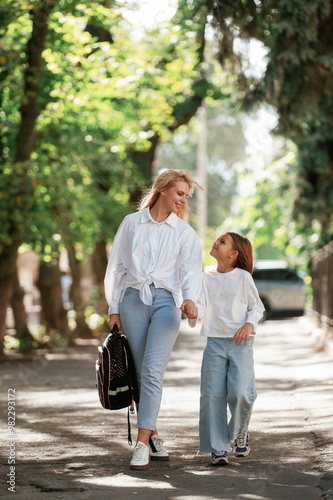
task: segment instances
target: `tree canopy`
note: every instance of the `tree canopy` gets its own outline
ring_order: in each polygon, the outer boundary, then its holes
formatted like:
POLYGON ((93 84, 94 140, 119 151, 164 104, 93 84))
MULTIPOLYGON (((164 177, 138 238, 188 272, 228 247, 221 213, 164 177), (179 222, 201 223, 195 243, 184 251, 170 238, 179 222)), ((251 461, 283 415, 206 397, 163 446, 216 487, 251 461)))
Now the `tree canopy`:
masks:
MULTIPOLYGON (((4 334, 6 309, 14 295, 17 249, 23 244, 37 252, 41 263, 40 286, 54 279, 60 291, 59 255, 62 248, 67 248, 75 284, 80 283, 80 265, 89 254, 94 256, 96 280, 100 294, 106 259, 106 245, 113 237, 123 217, 134 209, 143 188, 150 184, 158 166, 194 169, 197 131, 195 122, 188 126, 204 99, 210 103, 219 102, 218 106, 208 106, 208 119, 219 124, 210 128, 208 176, 208 222, 211 227, 227 220, 232 200, 237 200, 239 225, 254 241, 261 257, 272 240, 282 252, 301 251, 314 230, 319 230, 321 244, 332 238, 333 165, 332 84, 332 41, 333 0, 270 0, 266 1, 178 0, 178 8, 173 18, 145 31, 139 41, 132 37, 130 24, 124 16, 121 2, 106 0, 101 2, 82 0, 6 0, 0 7, 0 283, 0 337, 4 334), (239 180, 248 180, 251 173, 243 156, 246 145, 239 107, 246 111, 266 102, 276 109, 279 118, 276 132, 288 139, 278 156, 267 168, 267 175, 258 183, 255 195, 237 198, 239 180), (263 74, 253 71, 248 64, 246 48, 255 39, 267 50, 267 67, 263 74), (205 49, 210 42, 206 29, 211 21, 218 34, 218 58, 222 66, 218 76, 205 49)), ((81 303, 80 295, 73 292, 75 307, 81 303)))
POLYGON ((318 221, 320 228, 320 243, 324 243, 333 238, 333 127, 331 118, 333 99, 332 87, 333 79, 333 4, 332 0, 299 1, 295 0, 270 0, 266 1, 240 0, 233 2, 227 2, 220 0, 206 0, 206 4, 213 17, 219 33, 219 47, 218 56, 223 68, 230 67, 237 69, 239 87, 243 94, 243 109, 247 109, 255 104, 267 102, 274 106, 278 112, 279 120, 276 132, 292 140, 298 146, 297 162, 293 163, 292 170, 296 169, 293 216, 302 226, 305 232, 312 221, 318 221), (267 69, 261 77, 257 78, 249 71, 246 62, 246 54, 238 49, 235 41, 257 39, 267 48, 267 69))
POLYGON ((0 36, 1 56, 0 89, 1 103, 0 150, 0 278, 5 299, 1 302, 0 329, 3 333, 5 310, 12 293, 17 248, 24 243, 40 254, 42 265, 58 267, 60 247, 66 246, 72 258, 72 264, 76 267, 86 254, 92 253, 113 238, 122 218, 133 209, 143 187, 150 184, 153 176, 153 164, 157 144, 188 123, 206 96, 216 99, 227 96, 207 77, 203 62, 207 10, 202 3, 194 7, 181 0, 174 19, 146 32, 138 44, 131 37, 131 26, 123 16, 121 7, 117 2, 61 1, 24 1, 10 0, 0 7, 0 36))

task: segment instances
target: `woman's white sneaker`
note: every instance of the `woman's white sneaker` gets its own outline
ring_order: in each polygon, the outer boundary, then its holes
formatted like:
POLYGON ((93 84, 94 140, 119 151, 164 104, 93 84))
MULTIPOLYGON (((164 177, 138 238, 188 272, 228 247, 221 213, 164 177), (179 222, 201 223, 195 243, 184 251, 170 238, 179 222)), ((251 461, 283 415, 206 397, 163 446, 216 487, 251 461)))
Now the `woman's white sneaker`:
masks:
POLYGON ((143 442, 139 441, 136 445, 134 449, 134 451, 132 459, 130 463, 130 469, 133 470, 144 470, 149 468, 150 457, 149 454, 149 447, 144 444, 143 442))
POLYGON ((157 434, 153 434, 151 437, 152 444, 153 445, 149 444, 149 453, 152 460, 160 460, 165 461, 170 460, 169 456, 167 452, 163 447, 163 441, 157 434))

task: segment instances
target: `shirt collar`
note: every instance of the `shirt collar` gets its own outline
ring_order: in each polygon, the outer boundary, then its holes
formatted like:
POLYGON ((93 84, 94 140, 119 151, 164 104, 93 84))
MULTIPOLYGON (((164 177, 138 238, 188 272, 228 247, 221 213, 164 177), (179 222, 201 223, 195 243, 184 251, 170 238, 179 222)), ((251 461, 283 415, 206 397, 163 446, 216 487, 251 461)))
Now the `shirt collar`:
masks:
MULTIPOLYGON (((150 211, 148 206, 147 208, 141 211, 141 223, 145 223, 149 221, 151 221, 156 224, 157 223, 151 216, 150 211)), ((178 220, 178 218, 176 214, 172 212, 169 215, 162 223, 166 223, 170 225, 171 227, 176 228, 178 220)))

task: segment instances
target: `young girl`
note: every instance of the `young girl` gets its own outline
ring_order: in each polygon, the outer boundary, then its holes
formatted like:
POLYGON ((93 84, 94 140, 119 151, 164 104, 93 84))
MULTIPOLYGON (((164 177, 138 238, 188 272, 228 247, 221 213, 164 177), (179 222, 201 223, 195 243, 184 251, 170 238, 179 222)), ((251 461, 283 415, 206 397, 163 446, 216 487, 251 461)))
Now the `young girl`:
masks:
POLYGON ((213 245, 210 253, 217 261, 217 270, 203 273, 203 287, 196 307, 190 304, 183 308, 188 317, 204 319, 200 335, 208 337, 203 356, 201 376, 200 419, 199 429, 200 437, 200 452, 211 452, 213 465, 228 464, 228 451, 232 451, 229 443, 233 442, 235 456, 246 456, 250 453, 249 434, 248 430, 253 404, 256 398, 255 381, 253 362, 253 342, 258 322, 262 317, 264 309, 251 275, 253 268, 252 246, 248 239, 236 233, 228 232, 220 237, 213 245), (229 406, 231 417, 228 422, 227 406, 229 406))

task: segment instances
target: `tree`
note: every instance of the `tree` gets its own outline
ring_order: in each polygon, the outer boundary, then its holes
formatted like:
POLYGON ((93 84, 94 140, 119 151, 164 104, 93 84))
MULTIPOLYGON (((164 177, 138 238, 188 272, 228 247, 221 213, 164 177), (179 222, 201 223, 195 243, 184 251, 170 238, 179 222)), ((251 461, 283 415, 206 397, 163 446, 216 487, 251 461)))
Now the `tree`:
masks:
MULTIPOLYGON (((234 113, 230 107, 229 99, 214 102, 208 99, 207 114, 207 186, 206 194, 207 198, 207 226, 212 227, 218 227, 229 215, 233 197, 236 191, 237 181, 237 172, 234 167, 236 163, 245 158, 245 153, 244 149, 246 144, 242 129, 240 114, 234 113)), ((193 172, 195 177, 196 161, 196 151, 198 136, 198 123, 193 119, 188 126, 177 134, 169 141, 162 144, 158 150, 157 163, 159 168, 185 168, 193 172)), ((195 216, 196 212, 196 190, 189 200, 191 223, 196 226, 195 216)))
POLYGON ((2 352, 7 307, 12 297, 14 282, 16 274, 16 255, 18 247, 23 241, 23 221, 31 201, 27 178, 28 165, 34 145, 34 138, 35 126, 39 111, 38 100, 41 84, 42 62, 42 53, 44 48, 48 19, 54 4, 48 2, 42 2, 40 8, 31 12, 32 22, 32 31, 27 44, 27 66, 25 70, 24 81, 23 98, 20 107, 21 120, 16 141, 15 155, 13 169, 1 165, 1 174, 6 185, 2 190, 1 203, 5 200, 6 215, 7 241, 2 242, 0 265, 0 283, 2 299, 0 301, 0 352, 2 352), (15 206, 11 198, 14 194, 15 206), (13 206, 13 210, 8 210, 9 206, 13 206), (6 186, 10 191, 5 190, 6 186))
POLYGON ((292 217, 296 173, 294 167, 296 162, 297 152, 295 145, 290 141, 280 140, 278 156, 257 173, 257 180, 253 172, 251 162, 248 163, 240 174, 242 182, 248 186, 246 193, 240 193, 234 204, 233 214, 227 220, 228 230, 235 228, 250 239, 255 249, 255 255, 257 259, 282 259, 289 258, 290 264, 305 267, 307 259, 311 256, 311 251, 316 239, 312 237, 318 228, 314 226, 309 226, 306 231, 302 231, 292 217))
MULTIPOLYGON (((3 336, 6 309, 12 293, 17 248, 24 242, 36 251, 41 257, 40 287, 45 284, 58 294, 56 300, 49 300, 43 314, 50 326, 57 313, 49 307, 52 302, 59 312, 59 250, 65 246, 70 253, 75 285, 79 281, 80 267, 85 255, 94 253, 95 273, 101 282, 106 261, 106 242, 112 238, 123 216, 133 209, 132 205, 145 185, 151 182, 153 162, 157 143, 171 136, 174 131, 189 121, 206 95, 221 96, 222 92, 207 80, 202 66, 206 10, 203 4, 191 9, 183 0, 173 22, 160 28, 157 44, 156 33, 148 33, 140 45, 135 45, 128 35, 130 28, 125 22, 116 2, 100 2, 58 1, 53 5, 40 1, 23 5, 14 0, 1 7, 3 15, 0 30, 4 69, 0 76, 3 122, 0 135, 1 155, 1 184, 4 188, 0 196, 1 219, 0 236, 0 278, 2 282, 1 305, 1 330, 3 336), (44 22, 39 26, 39 16, 44 22)), ((62 323, 60 310, 58 324, 62 323)))
POLYGON ((238 84, 243 93, 244 108, 265 101, 276 107, 279 117, 277 132, 293 140, 298 149, 296 168, 294 216, 306 231, 316 219, 320 226, 320 245, 328 241, 333 237, 333 211, 328 208, 333 206, 333 128, 332 124, 333 40, 332 26, 333 16, 333 0, 319 0, 299 2, 298 0, 271 0, 267 2, 247 0, 240 0, 230 3, 219 0, 207 0, 206 4, 212 14, 220 34, 219 59, 225 68, 228 64, 238 68, 238 84), (248 68, 241 54, 235 50, 235 39, 258 39, 268 48, 268 62, 265 74, 258 79, 248 72, 248 68))

